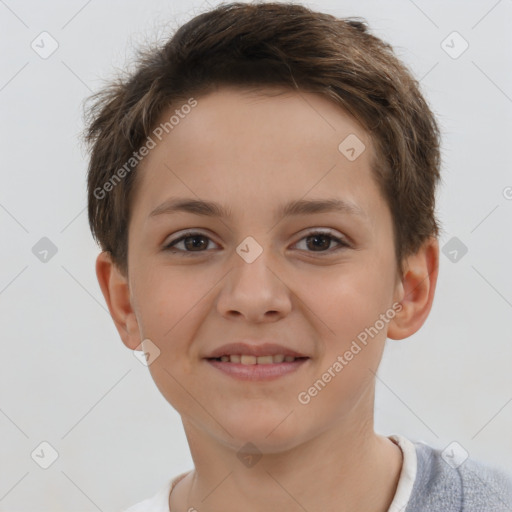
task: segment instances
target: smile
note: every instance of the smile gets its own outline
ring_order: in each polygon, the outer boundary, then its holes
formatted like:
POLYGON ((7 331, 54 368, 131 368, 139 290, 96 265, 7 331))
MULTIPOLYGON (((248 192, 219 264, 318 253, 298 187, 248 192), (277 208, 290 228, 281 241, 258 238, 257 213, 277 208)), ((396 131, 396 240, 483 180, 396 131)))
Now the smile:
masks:
POLYGON ((205 360, 211 367, 232 378, 245 381, 267 381, 277 379, 295 372, 305 365, 311 359, 308 357, 303 357, 285 356, 281 354, 269 356, 233 355, 228 355, 217 358, 207 358, 205 360))
POLYGON ((292 362, 298 359, 308 359, 304 357, 297 357, 280 354, 276 355, 265 355, 261 356, 247 355, 225 355, 218 358, 213 358, 209 360, 233 363, 239 363, 245 365, 256 365, 254 364, 262 365, 279 363, 286 362, 292 362))

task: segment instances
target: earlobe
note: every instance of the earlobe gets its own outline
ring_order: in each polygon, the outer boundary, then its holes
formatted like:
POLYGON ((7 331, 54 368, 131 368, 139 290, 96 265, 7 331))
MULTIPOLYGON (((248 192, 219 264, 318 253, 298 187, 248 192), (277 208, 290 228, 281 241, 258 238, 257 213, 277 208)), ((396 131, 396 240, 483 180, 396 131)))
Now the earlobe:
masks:
POLYGON ((417 332, 426 320, 431 309, 435 292, 438 274, 439 256, 439 247, 438 240, 433 237, 426 241, 417 253, 407 258, 403 280, 397 285, 400 289, 400 301, 402 308, 388 325, 387 337, 396 340, 406 338, 417 332))
POLYGON ((128 280, 113 262, 109 252, 103 251, 98 256, 96 262, 96 276, 110 313, 115 325, 124 344, 130 349, 135 350, 140 344, 140 333, 135 313, 133 310, 130 297, 130 290, 128 280))

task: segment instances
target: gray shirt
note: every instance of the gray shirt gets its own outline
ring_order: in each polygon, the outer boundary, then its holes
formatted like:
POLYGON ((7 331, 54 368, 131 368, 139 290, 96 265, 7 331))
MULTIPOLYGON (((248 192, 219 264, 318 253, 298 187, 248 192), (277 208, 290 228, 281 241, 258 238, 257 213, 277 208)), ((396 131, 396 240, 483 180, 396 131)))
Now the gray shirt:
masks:
POLYGON ((413 442, 416 449, 417 461, 417 471, 410 497, 404 512, 512 512, 512 477, 500 469, 494 468, 469 458, 459 465, 446 462, 442 455, 442 450, 434 448, 420 442, 413 442))

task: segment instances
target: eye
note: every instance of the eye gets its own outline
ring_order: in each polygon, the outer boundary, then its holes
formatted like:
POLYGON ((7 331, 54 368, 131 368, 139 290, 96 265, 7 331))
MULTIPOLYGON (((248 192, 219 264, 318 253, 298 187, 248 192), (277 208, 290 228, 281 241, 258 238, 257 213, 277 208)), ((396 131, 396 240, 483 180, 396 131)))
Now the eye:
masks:
POLYGON ((315 231, 310 233, 301 239, 298 243, 302 242, 302 240, 306 240, 305 246, 314 249, 311 251, 306 252, 334 252, 341 249, 345 247, 349 247, 349 244, 347 242, 340 238, 332 235, 330 231, 315 231), (329 249, 332 241, 338 242, 338 247, 333 250, 324 250, 329 249))
MULTIPOLYGON (((177 239, 173 240, 164 246, 164 250, 169 251, 174 254, 181 253, 188 256, 192 253, 204 252, 208 245, 212 240, 205 234, 191 231, 185 233, 177 239), (183 249, 177 246, 183 242, 183 249)), ((348 243, 339 237, 333 236, 331 232, 327 231, 313 231, 297 242, 297 245, 304 240, 306 248, 313 249, 311 250, 304 249, 308 252, 334 252, 345 247, 349 247, 348 243), (332 250, 330 247, 333 241, 337 243, 338 247, 332 250)))
POLYGON ((185 254, 195 252, 205 252, 201 250, 208 246, 208 241, 212 240, 206 235, 202 233, 198 232, 186 232, 180 237, 170 242, 164 246, 164 250, 167 250, 173 253, 181 252, 185 254), (177 251, 173 249, 182 242, 184 243, 185 250, 180 248, 177 251))

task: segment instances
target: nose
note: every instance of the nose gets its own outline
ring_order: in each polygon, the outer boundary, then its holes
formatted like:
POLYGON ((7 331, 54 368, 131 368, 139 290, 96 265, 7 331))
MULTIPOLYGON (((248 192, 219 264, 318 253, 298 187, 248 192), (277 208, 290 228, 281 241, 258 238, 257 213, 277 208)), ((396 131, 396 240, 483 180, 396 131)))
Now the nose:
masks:
POLYGON ((255 260, 249 263, 235 253, 233 256, 232 269, 227 273, 217 301, 217 308, 220 314, 229 318, 243 318, 247 321, 258 323, 276 321, 286 316, 292 308, 291 291, 285 282, 284 277, 277 268, 277 264, 268 257, 269 249, 262 252, 255 260))

